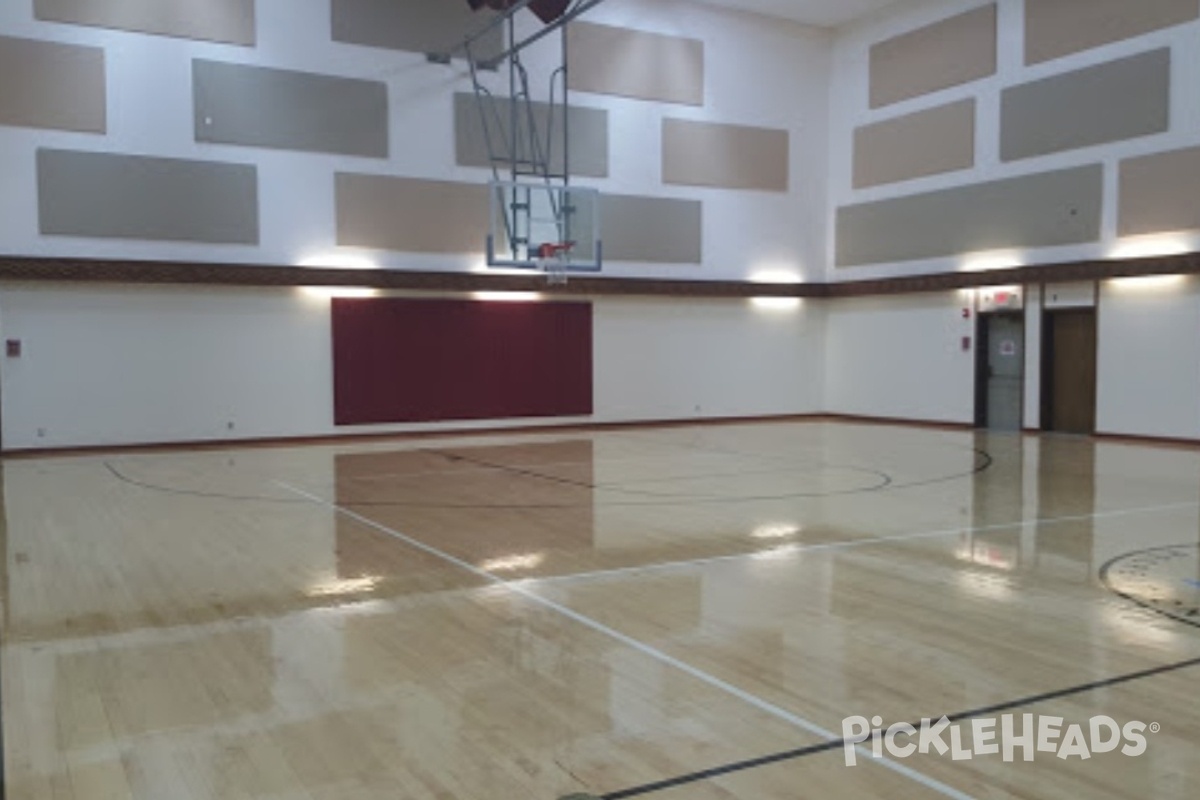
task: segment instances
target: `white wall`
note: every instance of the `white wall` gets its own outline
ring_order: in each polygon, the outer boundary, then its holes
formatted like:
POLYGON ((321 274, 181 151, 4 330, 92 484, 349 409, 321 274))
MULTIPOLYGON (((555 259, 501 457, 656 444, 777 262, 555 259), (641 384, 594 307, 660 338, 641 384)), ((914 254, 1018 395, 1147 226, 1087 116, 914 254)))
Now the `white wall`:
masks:
POLYGON ((963 352, 961 345, 964 336, 974 337, 974 315, 964 320, 961 310, 972 303, 964 293, 945 293, 832 300, 827 306, 825 408, 834 413, 953 423, 972 423, 974 419, 974 350, 963 352))
POLYGON ((832 233, 837 207, 1102 162, 1105 171, 1104 202, 1100 242, 1092 244, 952 256, 945 258, 845 268, 833 268, 833 236, 827 239, 826 261, 829 280, 854 280, 900 275, 1130 257, 1200 250, 1200 232, 1119 240, 1116 236, 1118 165, 1122 159, 1200 144, 1200 49, 1194 45, 1200 33, 1200 22, 1181 25, 1025 68, 1023 49, 1024 0, 997 0, 999 13, 998 71, 995 76, 873 110, 869 108, 869 50, 873 44, 986 4, 989 0, 933 0, 920 4, 898 3, 890 10, 841 28, 833 51, 828 226, 832 233), (1162 46, 1172 47, 1172 76, 1170 130, 1165 133, 1007 163, 999 161, 1000 94, 1008 87, 1129 56, 1162 46), (859 190, 852 189, 853 133, 857 127, 973 97, 977 100, 976 163, 973 169, 859 190))
MULTIPOLYGON (((7 35, 104 47, 108 74, 108 134, 97 135, 0 127, 0 253, 17 255, 179 260, 290 265, 366 265, 415 270, 465 270, 479 267, 483 253, 467 255, 438 255, 368 251, 336 247, 333 176, 338 170, 485 183, 491 172, 455 165, 452 100, 455 91, 471 91, 464 63, 448 67, 428 64, 422 55, 331 42, 329 0, 257 0, 259 46, 249 48, 35 21, 31 2, 0 2, 0 30, 7 35), (34 153, 39 146, 254 164, 258 168, 262 244, 256 247, 42 237, 38 232, 34 153), (391 157, 385 160, 196 143, 193 136, 191 66, 193 57, 387 81, 391 113, 391 157)), ((706 47, 706 101, 703 109, 574 92, 573 103, 610 110, 610 178, 581 181, 607 192, 700 198, 705 202, 705 253, 703 265, 610 264, 606 274, 692 279, 740 279, 767 268, 818 278, 823 271, 828 71, 831 33, 744 13, 669 0, 611 0, 588 14, 589 20, 702 39, 706 47), (661 173, 661 121, 665 115, 790 129, 792 134, 791 191, 785 194, 665 187, 661 173)), ((556 65, 557 37, 551 36, 526 54, 537 99, 548 94, 548 70, 556 65)))
POLYGON ((595 362, 597 420, 672 419, 694 417, 740 417, 820 412, 823 396, 824 308, 811 301, 792 308, 763 308, 749 301, 733 300, 668 301, 630 299, 596 304, 595 362))
MULTIPOLYGON (((333 424, 332 373, 329 302, 298 290, 26 285, 0 290, 0 338, 22 340, 22 357, 4 359, 2 366, 3 443, 6 449, 297 436, 495 426, 506 423, 335 428, 333 424)), ((625 421, 809 413, 821 410, 822 312, 813 305, 787 310, 763 310, 743 300, 701 300, 595 299, 594 352, 595 416, 544 422, 625 421)), ((518 420, 506 424, 527 425, 537 420, 518 420)))
POLYGON ((1103 282, 1098 313, 1098 382, 1097 431, 1107 433, 1176 438, 1200 438, 1200 277, 1172 277, 1103 282))

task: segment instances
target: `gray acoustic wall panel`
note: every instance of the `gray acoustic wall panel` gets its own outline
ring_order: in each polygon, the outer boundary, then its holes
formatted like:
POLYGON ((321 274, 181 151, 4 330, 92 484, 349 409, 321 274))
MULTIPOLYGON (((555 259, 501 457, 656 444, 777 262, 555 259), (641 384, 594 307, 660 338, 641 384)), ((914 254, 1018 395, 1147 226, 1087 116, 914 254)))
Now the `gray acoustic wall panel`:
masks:
POLYGON ((1120 166, 1119 211, 1118 233, 1122 236, 1200 229, 1200 204, 1196 200, 1197 188, 1200 184, 1200 147, 1155 154, 1123 161, 1120 166))
MULTIPOLYGON (((570 174, 592 177, 607 177, 609 173, 609 159, 608 114, 606 110, 572 106, 567 116, 570 151, 570 174)), ((488 147, 484 134, 480 103, 473 94, 457 93, 454 98, 457 164, 464 166, 490 167, 488 147)), ((561 105, 556 108, 552 131, 550 127, 550 106, 536 101, 532 106, 535 124, 544 148, 549 140, 553 145, 550 153, 551 169, 558 174, 564 171, 562 135, 564 121, 561 105)), ((493 146, 507 154, 511 120, 510 105, 505 97, 494 100, 484 100, 484 106, 493 146)), ((528 158, 527 147, 521 147, 521 158, 528 158)), ((527 122, 521 122, 521 130, 528 130, 527 122)), ((523 145, 528 137, 522 136, 520 140, 523 145)))
POLYGON ((38 201, 40 233, 54 235, 228 244, 257 244, 259 240, 257 174, 255 166, 101 153, 41 149, 37 154, 38 201))
POLYGON ((1103 188, 1103 169, 1099 164, 1084 167, 996 181, 840 208, 837 215, 836 265, 842 267, 943 257, 987 250, 1065 245, 1096 241, 1099 237, 1103 188))
POLYGON ((855 189, 891 183, 973 167, 975 162, 975 99, 970 99, 863 127, 855 130, 853 185, 855 189))
POLYGON ((339 245, 406 252, 443 253, 484 253, 488 231, 489 197, 486 185, 347 173, 336 175, 337 241, 339 245))
POLYGON ((34 0, 36 18, 43 20, 171 36, 183 38, 254 46, 256 39, 255 0, 34 0))
POLYGON ((1200 0, 1049 0, 1025 0, 1025 64, 1036 64, 1088 49, 1134 37, 1156 30, 1192 21, 1200 17, 1200 0))
POLYGON ((196 141, 384 158, 388 156, 388 100, 386 83, 212 61, 193 60, 194 117, 196 141))
POLYGON ((699 40, 657 34, 625 28, 582 22, 575 22, 568 26, 569 82, 572 90, 647 100, 699 106, 704 105, 705 64, 704 43, 699 40))
POLYGON ((640 196, 601 194, 601 233, 604 260, 661 263, 701 264, 703 255, 703 206, 700 201, 640 196))
MULTIPOLYGON (((485 10, 473 12, 465 0, 332 0, 332 33, 334 41, 421 53, 442 52, 466 39, 468 35, 482 28, 495 14, 485 10)), ((503 27, 498 26, 477 43, 476 56, 499 55, 504 43, 503 27)))
POLYGON ((0 125, 5 125, 99 133, 106 132, 106 74, 104 53, 102 49, 0 36, 0 125))
POLYGON ((663 181, 669 184, 781 192, 789 191, 789 133, 785 130, 752 127, 666 118, 663 122, 663 181))
POLYGON ((1171 55, 1168 47, 1010 88, 1003 92, 1001 106, 1001 152, 1003 160, 1009 161, 1043 155, 1162 132, 1168 130, 1170 111, 1171 55))
POLYGON ((876 108, 994 75, 997 68, 997 12, 995 4, 991 4, 879 43, 872 47, 870 53, 870 107, 876 108))

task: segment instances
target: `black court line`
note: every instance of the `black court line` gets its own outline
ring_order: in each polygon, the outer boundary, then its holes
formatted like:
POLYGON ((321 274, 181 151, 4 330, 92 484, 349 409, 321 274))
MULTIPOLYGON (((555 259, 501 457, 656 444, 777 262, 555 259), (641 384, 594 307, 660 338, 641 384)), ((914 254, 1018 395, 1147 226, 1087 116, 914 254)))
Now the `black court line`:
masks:
MULTIPOLYGON (((827 468, 855 471, 872 475, 878 479, 877 483, 867 486, 821 493, 789 493, 785 495, 768 497, 742 496, 727 497, 702 494, 691 494, 652 492, 575 480, 540 472, 527 468, 497 463, 462 455, 454 451, 428 449, 424 451, 455 461, 516 475, 590 490, 653 498, 655 500, 642 503, 609 503, 613 505, 657 505, 661 504, 734 502, 781 499, 793 497, 826 496, 863 493, 881 490, 893 485, 893 478, 888 473, 866 467, 826 464, 822 464, 803 470, 809 472, 827 468)), ((676 480, 706 479, 713 477, 727 477, 727 475, 697 475, 681 477, 676 480)))
MULTIPOLYGON (((597 796, 599 800, 621 800, 650 794, 772 764, 794 760, 842 748, 846 745, 846 739, 836 739, 801 748, 776 753, 723 765, 597 796)), ((1200 666, 1200 657, 1140 671, 960 712, 946 716, 951 722, 955 722, 993 715, 1002 712, 1081 694, 1105 688, 1200 666)), ((919 729, 922 722, 909 723, 919 729)), ((928 717, 933 720, 940 719, 942 715, 928 717)), ((864 743, 873 740, 874 732, 864 743)))
POLYGON ((1194 543, 1180 544, 1142 549, 1119 555, 1111 559, 1100 568, 1099 577, 1106 589, 1125 600, 1133 603, 1142 608, 1160 615, 1173 621, 1194 627, 1200 628, 1200 621, 1193 616, 1181 616, 1173 613, 1141 598, 1122 591, 1113 586, 1110 579, 1112 568, 1120 562, 1137 556, 1146 554, 1187 549, 1195 549, 1198 545, 1194 543))

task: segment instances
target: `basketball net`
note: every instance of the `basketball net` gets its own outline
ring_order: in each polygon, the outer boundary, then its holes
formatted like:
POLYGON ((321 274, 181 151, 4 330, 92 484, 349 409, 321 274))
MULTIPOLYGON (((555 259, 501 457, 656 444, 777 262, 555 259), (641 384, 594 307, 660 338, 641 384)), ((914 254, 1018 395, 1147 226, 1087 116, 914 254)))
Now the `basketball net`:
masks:
POLYGON ((565 286, 568 282, 568 267, 571 250, 575 242, 557 242, 555 243, 546 243, 539 245, 535 262, 539 269, 545 273, 548 286, 565 286))

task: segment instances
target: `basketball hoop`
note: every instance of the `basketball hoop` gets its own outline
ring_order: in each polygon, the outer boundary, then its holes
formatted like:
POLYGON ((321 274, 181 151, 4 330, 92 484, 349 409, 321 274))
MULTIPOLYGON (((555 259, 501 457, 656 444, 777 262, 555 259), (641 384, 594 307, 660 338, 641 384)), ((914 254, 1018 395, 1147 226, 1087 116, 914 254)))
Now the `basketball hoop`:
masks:
POLYGON ((572 240, 568 242, 550 242, 541 244, 537 247, 535 262, 538 268, 546 274, 548 286, 562 286, 568 283, 568 272, 567 268, 570 258, 570 253, 575 244, 572 240))

